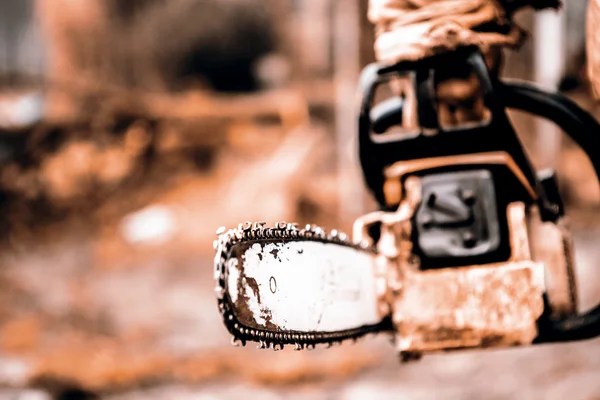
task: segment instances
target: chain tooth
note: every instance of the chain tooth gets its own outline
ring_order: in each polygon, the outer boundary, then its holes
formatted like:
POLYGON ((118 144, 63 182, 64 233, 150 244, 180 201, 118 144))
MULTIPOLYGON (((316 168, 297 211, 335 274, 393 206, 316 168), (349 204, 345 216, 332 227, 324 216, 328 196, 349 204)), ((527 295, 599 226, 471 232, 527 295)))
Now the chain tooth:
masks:
POLYGON ((219 227, 216 231, 216 235, 221 235, 225 232, 227 228, 224 226, 219 227))
POLYGON ((240 343, 238 339, 234 336, 232 336, 231 341, 231 345, 234 347, 240 347, 240 343))
POLYGON ((220 286, 216 286, 214 290, 214 292, 218 300, 219 300, 223 299, 225 291, 225 289, 224 288, 220 286))
POLYGON ((280 222, 276 222, 275 227, 278 229, 285 230, 287 226, 287 223, 284 221, 278 221, 280 222))
POLYGON ((299 351, 302 350, 303 347, 302 346, 300 343, 295 343, 295 347, 294 349, 295 351, 299 351))

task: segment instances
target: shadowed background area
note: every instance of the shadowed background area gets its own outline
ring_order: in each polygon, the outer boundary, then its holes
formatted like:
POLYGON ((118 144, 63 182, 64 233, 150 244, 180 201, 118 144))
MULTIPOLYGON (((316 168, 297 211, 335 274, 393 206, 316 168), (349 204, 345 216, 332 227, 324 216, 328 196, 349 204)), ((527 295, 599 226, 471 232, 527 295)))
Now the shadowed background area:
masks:
MULTIPOLYGON (((386 399, 516 399, 594 399, 600 394, 599 341, 521 349, 428 356, 418 363, 400 365, 386 335, 368 337, 354 344, 308 352, 275 352, 230 347, 230 337, 221 323, 213 291, 212 244, 218 226, 232 227, 246 220, 311 222, 349 232, 353 219, 376 208, 357 169, 355 92, 360 69, 373 60, 373 30, 366 17, 367 1, 325 0, 2 0, 0 12, 0 399, 228 399, 247 398, 386 399)), ((583 310, 600 300, 598 189, 591 166, 580 150, 553 127, 517 112, 510 115, 537 167, 556 167, 574 230, 583 310)), ((568 3, 563 13, 523 11, 516 20, 534 34, 518 53, 507 51, 503 76, 533 80, 559 89, 599 118, 585 73, 585 1, 568 3)))

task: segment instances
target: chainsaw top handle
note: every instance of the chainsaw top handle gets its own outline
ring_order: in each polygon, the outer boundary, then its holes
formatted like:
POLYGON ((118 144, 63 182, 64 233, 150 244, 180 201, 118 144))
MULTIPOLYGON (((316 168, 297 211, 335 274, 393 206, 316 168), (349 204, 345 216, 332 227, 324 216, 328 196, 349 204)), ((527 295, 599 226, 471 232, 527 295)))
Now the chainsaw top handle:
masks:
MULTIPOLYGON (((393 65, 374 63, 364 68, 360 82, 362 98, 359 120, 359 155, 365 181, 382 208, 386 208, 383 190, 385 168, 399 161, 493 151, 504 151, 512 157, 536 191, 542 219, 554 222, 562 215, 562 207, 556 199, 549 200, 506 113, 508 107, 553 121, 584 150, 591 162, 600 182, 600 124, 590 115, 560 93, 546 91, 530 83, 514 81, 503 82, 491 78, 481 54, 477 48, 466 47, 453 52, 413 62, 403 62, 393 65), (462 63, 476 75, 485 105, 490 112, 490 118, 483 123, 466 127, 446 128, 440 126, 435 105, 436 100, 434 77, 438 70, 442 70, 450 63, 462 63), (395 77, 412 75, 419 127, 416 132, 406 132, 401 135, 384 134, 388 129, 402 121, 403 98, 395 97, 381 104, 378 110, 372 109, 377 87, 395 77)), ((586 313, 559 320, 540 318, 539 335, 535 343, 543 343, 589 339, 600 336, 600 305, 586 313)))
POLYGON ((360 83, 362 98, 359 120, 359 147, 361 164, 365 180, 380 205, 385 205, 383 189, 384 177, 384 169, 396 162, 435 157, 440 157, 498 151, 503 151, 510 155, 522 171, 531 187, 535 188, 543 220, 556 221, 560 215, 558 206, 549 201, 524 150, 522 145, 511 124, 501 100, 496 92, 494 83, 490 77, 485 63, 479 49, 472 47, 465 47, 456 51, 413 62, 402 62, 394 65, 372 64, 364 68, 360 83), (478 79, 484 104, 490 112, 490 117, 480 124, 448 128, 440 125, 435 105, 436 97, 435 79, 441 75, 447 66, 452 66, 457 71, 471 70, 478 79), (381 85, 397 77, 412 75, 419 123, 419 128, 413 132, 406 132, 401 135, 377 134, 373 129, 373 122, 371 113, 376 90, 381 85))

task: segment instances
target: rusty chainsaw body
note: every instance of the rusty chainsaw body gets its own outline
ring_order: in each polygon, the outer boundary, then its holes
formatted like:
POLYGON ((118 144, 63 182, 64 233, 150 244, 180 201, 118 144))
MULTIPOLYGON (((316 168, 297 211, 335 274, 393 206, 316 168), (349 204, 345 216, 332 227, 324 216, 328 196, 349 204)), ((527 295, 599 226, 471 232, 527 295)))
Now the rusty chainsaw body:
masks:
POLYGON ((554 120, 585 149, 598 172, 600 153, 590 142, 600 131, 596 121, 560 94, 546 92, 527 84, 492 81, 478 49, 466 48, 453 53, 415 62, 390 65, 373 64, 365 69, 360 82, 363 90, 359 126, 360 160, 366 183, 381 206, 380 210, 361 217, 355 223, 352 237, 315 226, 300 227, 282 222, 273 227, 248 222, 230 230, 221 230, 216 241, 215 275, 220 312, 235 342, 257 341, 261 347, 278 349, 289 343, 299 349, 356 338, 369 333, 387 331, 394 335, 397 350, 405 360, 429 352, 470 348, 499 347, 591 338, 600 334, 600 308, 578 316, 571 240, 565 221, 564 210, 553 174, 535 172, 506 114, 506 108, 515 108, 554 120), (439 125, 436 110, 436 71, 457 59, 477 77, 489 117, 481 123, 448 129, 439 125), (403 99, 394 98, 373 108, 376 88, 399 76, 408 76, 413 85, 420 128, 414 132, 388 133, 402 118, 403 99))

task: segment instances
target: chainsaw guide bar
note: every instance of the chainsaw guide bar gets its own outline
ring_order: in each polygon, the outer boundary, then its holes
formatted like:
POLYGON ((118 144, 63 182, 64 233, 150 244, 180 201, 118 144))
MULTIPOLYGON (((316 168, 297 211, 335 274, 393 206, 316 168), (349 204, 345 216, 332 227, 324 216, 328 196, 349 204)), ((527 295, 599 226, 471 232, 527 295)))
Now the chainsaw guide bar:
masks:
POLYGON ((295 345, 296 350, 313 348, 317 344, 332 344, 349 339, 356 339, 367 334, 393 329, 389 317, 381 314, 378 308, 374 270, 376 259, 376 249, 367 243, 357 244, 351 242, 346 234, 333 230, 329 232, 318 226, 308 225, 303 229, 298 229, 296 225, 279 222, 273 227, 266 227, 264 223, 252 223, 248 222, 230 230, 220 229, 214 245, 216 251, 215 266, 216 293, 220 310, 227 328, 233 336, 233 343, 245 345, 248 340, 258 342, 260 348, 282 349, 285 344, 295 345))

